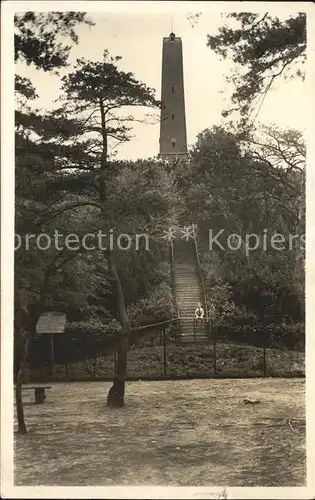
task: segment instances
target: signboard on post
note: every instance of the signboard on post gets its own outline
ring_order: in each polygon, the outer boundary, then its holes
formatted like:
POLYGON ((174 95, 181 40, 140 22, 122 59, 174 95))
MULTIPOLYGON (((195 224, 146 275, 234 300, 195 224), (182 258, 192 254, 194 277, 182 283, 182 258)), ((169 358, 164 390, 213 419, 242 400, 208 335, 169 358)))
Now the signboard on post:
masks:
POLYGON ((36 328, 36 334, 50 334, 51 340, 51 370, 53 377, 55 374, 54 348, 54 335, 57 334, 64 333, 66 324, 66 315, 67 314, 53 311, 49 311, 51 312, 46 312, 40 315, 36 328))
POLYGON ((39 334, 53 334, 64 333, 66 324, 66 314, 58 312, 51 311, 41 314, 37 324, 36 331, 39 334))

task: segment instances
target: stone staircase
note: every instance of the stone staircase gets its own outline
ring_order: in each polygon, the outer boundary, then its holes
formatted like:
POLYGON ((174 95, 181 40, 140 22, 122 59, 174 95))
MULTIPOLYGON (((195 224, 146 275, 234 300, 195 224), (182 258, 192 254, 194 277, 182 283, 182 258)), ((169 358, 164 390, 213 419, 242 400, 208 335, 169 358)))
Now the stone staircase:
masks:
POLYGON ((180 319, 180 333, 179 337, 180 341, 208 342, 206 326, 206 322, 194 325, 194 312, 199 301, 205 310, 204 298, 202 294, 202 289, 199 276, 194 240, 191 238, 187 241, 183 238, 179 228, 176 229, 176 239, 173 240, 174 251, 175 279, 175 290, 180 319))

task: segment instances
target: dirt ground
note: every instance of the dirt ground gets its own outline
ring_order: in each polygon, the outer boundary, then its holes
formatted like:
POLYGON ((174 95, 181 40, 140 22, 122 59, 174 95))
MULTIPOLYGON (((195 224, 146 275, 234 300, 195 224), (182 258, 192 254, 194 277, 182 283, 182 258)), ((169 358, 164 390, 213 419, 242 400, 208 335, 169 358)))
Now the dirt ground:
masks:
POLYGON ((35 405, 33 391, 24 391, 25 415, 29 433, 25 436, 15 436, 15 485, 81 486, 126 485, 226 486, 306 486, 304 379, 266 379, 164 381, 156 382, 128 382, 126 393, 126 407, 122 409, 110 409, 106 407, 106 397, 110 384, 105 382, 61 383, 53 384, 43 405, 35 405), (244 399, 260 401, 255 404, 244 403, 244 399))

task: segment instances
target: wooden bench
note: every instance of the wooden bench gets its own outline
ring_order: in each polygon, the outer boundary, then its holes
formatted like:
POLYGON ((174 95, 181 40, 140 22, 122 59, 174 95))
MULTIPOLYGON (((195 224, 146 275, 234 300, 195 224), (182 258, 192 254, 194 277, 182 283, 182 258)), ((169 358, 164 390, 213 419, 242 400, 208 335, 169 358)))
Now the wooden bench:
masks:
POLYGON ((30 387, 22 387, 22 390, 35 390, 35 403, 37 404, 43 404, 46 398, 45 389, 49 389, 52 387, 50 386, 34 386, 30 387))

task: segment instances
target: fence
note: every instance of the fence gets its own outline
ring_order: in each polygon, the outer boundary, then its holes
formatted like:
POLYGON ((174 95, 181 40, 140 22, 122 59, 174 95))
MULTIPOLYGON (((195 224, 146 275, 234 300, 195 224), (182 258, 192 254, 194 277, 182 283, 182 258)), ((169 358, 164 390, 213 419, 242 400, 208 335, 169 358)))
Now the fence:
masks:
MULTIPOLYGON (((288 377, 296 377, 305 375, 304 353, 266 346, 256 346, 238 342, 231 342, 221 338, 213 338, 203 342, 197 340, 188 342, 179 339, 171 328, 164 327, 141 338, 133 338, 129 349, 128 360, 128 380, 148 379, 209 378, 215 377, 220 378, 265 377, 271 376, 288 377)), ((117 357, 116 349, 114 347, 112 352, 105 355, 96 355, 87 359, 62 365, 56 365, 54 378, 48 368, 46 373, 42 369, 32 374, 32 379, 83 380, 97 379, 110 380, 113 376, 116 367, 117 357)))

